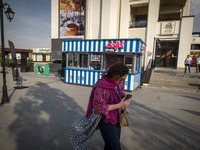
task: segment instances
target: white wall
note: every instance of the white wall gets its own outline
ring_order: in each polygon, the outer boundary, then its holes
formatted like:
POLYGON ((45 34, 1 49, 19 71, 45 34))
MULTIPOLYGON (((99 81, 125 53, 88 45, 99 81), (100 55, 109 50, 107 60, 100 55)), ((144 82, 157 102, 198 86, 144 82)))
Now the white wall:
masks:
POLYGON ((180 28, 181 22, 180 20, 175 20, 173 21, 161 21, 157 22, 157 26, 156 33, 158 35, 160 35, 162 31, 161 32, 162 28, 162 23, 167 22, 173 22, 175 25, 174 29, 175 28, 174 34, 173 32, 173 35, 170 35, 170 38, 173 38, 179 36, 180 32, 180 28))
POLYGON ((130 28, 128 34, 128 38, 141 38, 145 43, 146 41, 146 34, 147 28, 130 28))

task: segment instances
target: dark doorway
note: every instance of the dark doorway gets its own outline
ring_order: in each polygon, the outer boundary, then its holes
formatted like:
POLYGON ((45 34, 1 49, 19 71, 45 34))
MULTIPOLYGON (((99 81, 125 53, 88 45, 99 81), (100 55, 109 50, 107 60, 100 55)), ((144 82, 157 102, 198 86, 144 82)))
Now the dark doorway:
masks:
POLYGON ((176 68, 177 66, 178 49, 179 41, 162 41, 160 42, 161 46, 161 47, 156 46, 156 54, 155 59, 156 63, 156 67, 165 67, 176 68))

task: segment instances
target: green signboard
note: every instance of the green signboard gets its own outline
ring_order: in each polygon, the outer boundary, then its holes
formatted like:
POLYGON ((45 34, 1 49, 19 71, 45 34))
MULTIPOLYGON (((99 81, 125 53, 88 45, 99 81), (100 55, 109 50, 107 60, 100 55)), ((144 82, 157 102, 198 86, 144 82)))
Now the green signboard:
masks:
POLYGON ((35 67, 35 74, 49 75, 49 65, 36 64, 35 67))

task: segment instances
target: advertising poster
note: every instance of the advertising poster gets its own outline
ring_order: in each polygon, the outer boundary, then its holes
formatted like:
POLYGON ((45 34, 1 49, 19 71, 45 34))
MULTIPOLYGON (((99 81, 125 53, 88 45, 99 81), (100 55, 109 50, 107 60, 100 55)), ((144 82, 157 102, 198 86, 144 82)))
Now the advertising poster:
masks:
POLYGON ((35 67, 35 74, 44 75, 49 75, 49 65, 36 64, 35 67))
POLYGON ((82 39, 84 38, 85 20, 85 14, 84 10, 85 6, 85 0, 60 0, 60 17, 59 15, 60 23, 60 38, 76 38, 80 39, 81 37, 82 39))

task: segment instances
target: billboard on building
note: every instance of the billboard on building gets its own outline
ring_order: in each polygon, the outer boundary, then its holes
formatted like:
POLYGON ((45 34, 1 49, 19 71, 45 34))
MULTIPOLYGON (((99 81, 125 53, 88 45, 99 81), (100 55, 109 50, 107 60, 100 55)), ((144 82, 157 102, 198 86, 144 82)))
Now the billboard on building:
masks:
POLYGON ((78 38, 78 39, 82 38, 82 39, 84 38, 85 30, 85 11, 84 13, 85 5, 85 0, 60 0, 60 17, 59 15, 60 23, 60 38, 78 38))

